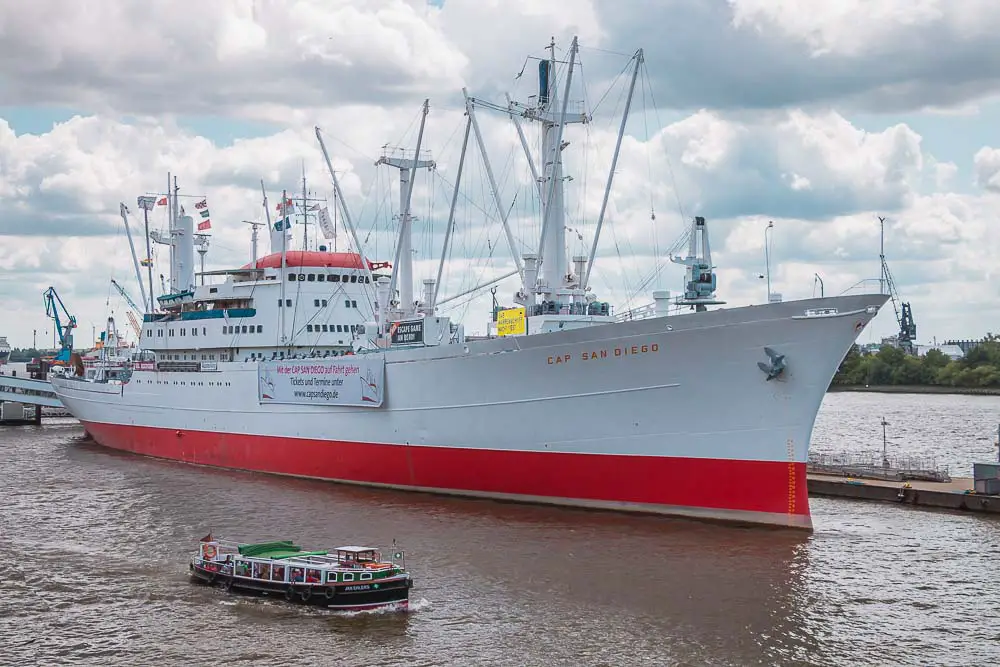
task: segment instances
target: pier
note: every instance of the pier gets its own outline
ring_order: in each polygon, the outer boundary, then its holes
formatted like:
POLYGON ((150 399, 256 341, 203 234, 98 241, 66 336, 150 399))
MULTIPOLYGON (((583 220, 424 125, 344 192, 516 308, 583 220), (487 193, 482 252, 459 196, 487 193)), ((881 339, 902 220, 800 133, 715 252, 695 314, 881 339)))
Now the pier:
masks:
POLYGON ((56 396, 49 381, 0 374, 0 425, 37 425, 41 423, 43 408, 64 410, 64 406, 56 396))
POLYGON ((972 478, 952 478, 948 481, 897 481, 885 479, 863 479, 810 472, 807 476, 809 496, 846 498, 858 500, 881 501, 920 507, 946 509, 993 514, 1000 514, 1000 496, 976 492, 976 481, 972 478))

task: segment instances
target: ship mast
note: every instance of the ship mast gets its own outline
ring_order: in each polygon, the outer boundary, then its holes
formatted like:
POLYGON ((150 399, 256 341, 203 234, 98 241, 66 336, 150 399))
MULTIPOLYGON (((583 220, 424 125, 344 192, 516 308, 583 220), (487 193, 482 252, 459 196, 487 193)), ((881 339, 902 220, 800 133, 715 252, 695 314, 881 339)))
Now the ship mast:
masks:
POLYGON ((402 317, 407 317, 416 310, 413 295, 412 231, 411 203, 416 171, 419 168, 433 169, 435 165, 434 160, 420 160, 420 154, 426 119, 429 109, 429 99, 425 99, 422 109, 421 120, 414 157, 410 159, 403 157, 391 157, 384 153, 377 162, 375 166, 384 164, 399 170, 400 178, 400 225, 394 264, 389 287, 389 295, 391 299, 398 284, 400 297, 399 306, 402 317))

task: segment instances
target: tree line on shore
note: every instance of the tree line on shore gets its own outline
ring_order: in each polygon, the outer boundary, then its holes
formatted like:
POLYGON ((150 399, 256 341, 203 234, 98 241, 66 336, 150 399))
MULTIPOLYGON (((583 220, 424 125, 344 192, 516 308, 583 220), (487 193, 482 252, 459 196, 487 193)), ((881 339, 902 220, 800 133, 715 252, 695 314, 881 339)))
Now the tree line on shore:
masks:
POLYGON ((953 360, 938 350, 930 350, 923 356, 908 355, 899 348, 889 345, 883 345, 877 353, 863 354, 859 345, 854 345, 845 357, 833 379, 832 384, 842 386, 928 385, 965 388, 1000 387, 1000 336, 988 335, 961 359, 953 360))

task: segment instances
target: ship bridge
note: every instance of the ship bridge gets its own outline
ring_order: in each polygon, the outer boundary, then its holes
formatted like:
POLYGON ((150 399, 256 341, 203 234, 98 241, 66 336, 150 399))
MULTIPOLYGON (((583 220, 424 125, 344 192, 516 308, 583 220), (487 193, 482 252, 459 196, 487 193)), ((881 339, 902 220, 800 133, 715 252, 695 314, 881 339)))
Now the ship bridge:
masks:
POLYGON ((46 380, 40 380, 0 375, 0 402, 7 401, 30 405, 53 407, 64 407, 54 392, 50 383, 46 380))

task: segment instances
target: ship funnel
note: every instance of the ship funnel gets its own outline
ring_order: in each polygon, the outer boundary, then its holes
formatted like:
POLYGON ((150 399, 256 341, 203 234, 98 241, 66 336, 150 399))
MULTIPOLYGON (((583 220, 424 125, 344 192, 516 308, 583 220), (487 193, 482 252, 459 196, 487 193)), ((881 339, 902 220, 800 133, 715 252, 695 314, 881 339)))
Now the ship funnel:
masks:
POLYGON ((177 264, 176 269, 177 282, 175 287, 179 293, 193 289, 194 285, 194 224, 193 217, 188 215, 182 215, 177 218, 177 225, 176 229, 178 233, 176 239, 177 246, 175 255, 177 264))

